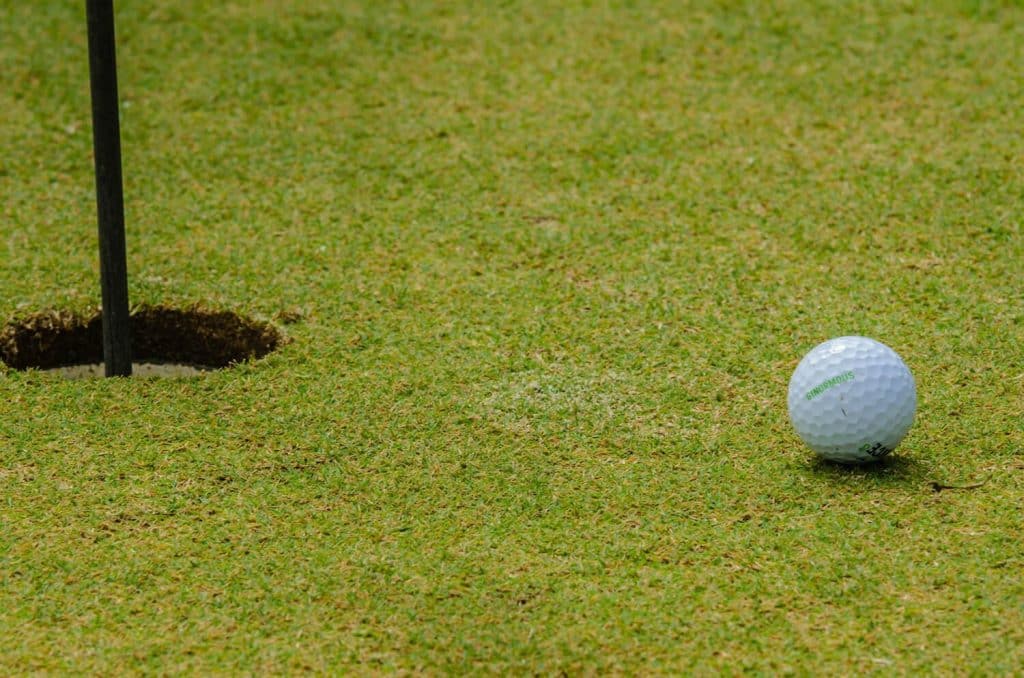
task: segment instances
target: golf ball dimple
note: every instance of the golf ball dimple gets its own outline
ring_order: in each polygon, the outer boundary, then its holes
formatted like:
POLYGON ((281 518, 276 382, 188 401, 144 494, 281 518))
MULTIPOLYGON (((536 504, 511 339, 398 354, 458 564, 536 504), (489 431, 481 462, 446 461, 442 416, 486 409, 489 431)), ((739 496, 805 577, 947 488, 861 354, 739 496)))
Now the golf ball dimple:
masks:
POLYGON ((814 348, 800 361, 789 382, 788 409, 791 421, 799 437, 812 449, 826 459, 846 463, 862 463, 877 460, 889 454, 907 434, 913 422, 916 409, 916 391, 913 376, 903 360, 888 346, 866 337, 846 336, 827 341, 814 348))

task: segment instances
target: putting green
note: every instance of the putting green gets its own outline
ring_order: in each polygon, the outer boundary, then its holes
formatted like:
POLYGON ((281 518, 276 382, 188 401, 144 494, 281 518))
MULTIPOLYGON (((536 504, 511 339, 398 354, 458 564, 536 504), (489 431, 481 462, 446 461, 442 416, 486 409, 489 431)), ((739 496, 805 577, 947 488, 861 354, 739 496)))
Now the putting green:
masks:
MULTIPOLYGON (((1024 485, 1024 377, 1021 204, 1024 193, 1024 10, 1018 2, 560 2, 225 2, 117 3, 129 287, 134 304, 220 309, 288 325, 289 343, 260 359, 193 379, 79 380, 3 368, 0 381, 0 664, 4 673, 244 673, 1015 674, 1024 663, 1021 502, 1024 485), (893 346, 916 375, 918 421, 890 461, 855 470, 817 462, 786 421, 786 383, 800 356, 822 340, 852 333, 893 346)), ((5 2, 0 13, 0 315, 13 319, 51 308, 87 314, 100 301, 84 12, 79 3, 5 2)))

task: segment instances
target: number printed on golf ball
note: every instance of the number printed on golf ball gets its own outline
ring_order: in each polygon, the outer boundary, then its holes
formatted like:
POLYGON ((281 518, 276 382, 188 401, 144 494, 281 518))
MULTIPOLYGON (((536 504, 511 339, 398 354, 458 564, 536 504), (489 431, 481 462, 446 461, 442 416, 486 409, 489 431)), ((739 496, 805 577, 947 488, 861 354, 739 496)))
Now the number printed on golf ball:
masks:
POLYGON ((848 336, 829 340, 815 347, 800 361, 789 382, 788 409, 791 421, 800 438, 812 449, 826 459, 846 463, 862 463, 877 460, 889 454, 904 437, 912 425, 916 409, 916 391, 913 376, 903 360, 888 346, 866 337, 848 336))

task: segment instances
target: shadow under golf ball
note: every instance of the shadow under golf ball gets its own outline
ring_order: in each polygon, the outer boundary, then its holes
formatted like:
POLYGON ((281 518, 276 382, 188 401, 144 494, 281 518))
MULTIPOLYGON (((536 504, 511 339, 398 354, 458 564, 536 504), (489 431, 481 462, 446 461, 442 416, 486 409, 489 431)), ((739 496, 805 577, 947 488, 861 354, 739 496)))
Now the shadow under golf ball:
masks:
POLYGON ((870 479, 895 482, 920 481, 926 478, 928 470, 919 460, 914 457, 901 454, 891 454, 874 462, 865 464, 851 464, 838 462, 815 456, 807 462, 808 469, 818 477, 842 482, 853 478, 870 479))

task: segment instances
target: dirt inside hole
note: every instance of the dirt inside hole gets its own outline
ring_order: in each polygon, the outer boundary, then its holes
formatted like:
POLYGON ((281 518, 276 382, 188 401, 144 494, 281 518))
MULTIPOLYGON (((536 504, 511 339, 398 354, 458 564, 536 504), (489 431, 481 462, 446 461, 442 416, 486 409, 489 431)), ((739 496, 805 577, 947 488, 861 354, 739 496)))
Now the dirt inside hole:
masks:
MULTIPOLYGON (((138 308, 131 313, 132 353, 133 361, 139 363, 190 366, 202 370, 221 369, 246 360, 264 357, 288 341, 272 324, 246 318, 228 311, 214 311, 196 307, 183 309, 155 306, 138 308)), ((62 368, 70 366, 87 366, 102 363, 102 317, 100 313, 85 315, 64 311, 45 311, 8 323, 0 332, 0 361, 16 370, 62 368)))

